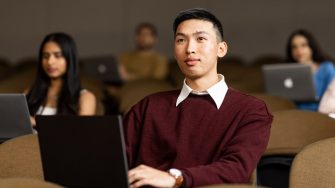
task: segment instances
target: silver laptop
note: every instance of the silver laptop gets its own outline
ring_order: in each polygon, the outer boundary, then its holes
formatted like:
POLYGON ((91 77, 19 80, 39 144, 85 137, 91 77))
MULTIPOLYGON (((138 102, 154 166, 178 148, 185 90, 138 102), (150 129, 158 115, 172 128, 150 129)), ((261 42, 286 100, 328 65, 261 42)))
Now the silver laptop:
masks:
POLYGON ((29 112, 26 100, 26 97, 22 94, 0 94, 0 112, 1 116, 0 133, 0 143, 12 138, 28 134, 32 134, 33 131, 31 126, 29 112))
POLYGON ((268 94, 282 97, 290 99, 294 101, 317 101, 318 99, 316 93, 314 84, 312 71, 310 66, 297 63, 286 63, 284 64, 279 64, 263 65, 262 69, 265 85, 265 89, 268 94))

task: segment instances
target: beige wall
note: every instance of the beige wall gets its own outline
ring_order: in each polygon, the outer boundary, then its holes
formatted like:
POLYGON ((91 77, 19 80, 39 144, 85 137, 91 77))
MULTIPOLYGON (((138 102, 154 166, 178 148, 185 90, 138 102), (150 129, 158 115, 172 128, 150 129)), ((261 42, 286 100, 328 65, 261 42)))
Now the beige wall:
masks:
POLYGON ((84 0, 80 1, 72 0, 60 0, 56 1, 48 0, 12 0, 0 2, 0 57, 4 57, 14 62, 24 57, 36 55, 40 42, 47 33, 55 31, 64 31, 73 35, 78 45, 80 56, 85 57, 93 55, 116 54, 133 47, 132 43, 133 29, 136 24, 142 21, 150 21, 157 25, 159 29, 160 40, 157 48, 172 58, 172 49, 172 23, 176 14, 181 10, 193 7, 202 7, 207 8, 215 13, 223 23, 230 54, 240 55, 248 61, 260 55, 269 53, 274 54, 284 55, 284 49, 287 38, 291 31, 297 28, 307 28, 313 32, 327 53, 335 58, 335 45, 334 41, 335 27, 335 15, 333 11, 335 1, 331 0, 283 0, 279 1, 271 0, 255 0, 251 1, 241 0, 141 0, 84 0))

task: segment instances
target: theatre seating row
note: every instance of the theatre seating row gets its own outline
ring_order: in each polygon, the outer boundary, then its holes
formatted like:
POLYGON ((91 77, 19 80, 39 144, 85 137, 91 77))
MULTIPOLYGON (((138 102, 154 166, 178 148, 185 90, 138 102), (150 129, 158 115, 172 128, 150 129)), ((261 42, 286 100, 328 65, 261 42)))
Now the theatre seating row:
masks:
MULTIPOLYGON (((274 120, 272 126, 269 144, 257 168, 257 183, 262 186, 275 187, 320 187, 315 185, 323 183, 324 187, 328 185, 334 185, 335 170, 333 160, 335 153, 335 120, 332 119, 325 115, 314 112, 295 110, 283 110, 273 112, 274 120), (318 144, 320 140, 327 139, 325 148, 318 144), (281 184, 276 184, 279 180, 281 184)), ((27 135, 9 140, 0 145, 0 179, 15 178, 31 178, 43 180, 43 173, 39 149, 38 140, 36 135, 27 135)))
MULTIPOLYGON (((261 73, 261 66, 265 64, 283 62, 283 60, 280 56, 274 55, 265 55, 259 57, 248 63, 238 56, 228 56, 219 60, 218 67, 218 72, 223 74, 228 85, 244 92, 251 94, 264 94, 262 74, 261 73)), ((133 104, 146 95, 159 91, 164 91, 169 89, 180 88, 183 82, 184 77, 181 72, 175 60, 171 60, 169 68, 169 73, 166 80, 161 81, 159 83, 153 80, 140 81, 133 83, 126 84, 120 95, 120 111, 123 113, 127 111, 133 104)), ((18 93, 22 92, 31 86, 36 73, 37 62, 36 58, 25 58, 16 63, 15 66, 9 65, 6 60, 0 58, 0 93, 18 93)), ((81 64, 81 76, 83 87, 92 91, 96 95, 98 103, 97 114, 104 115, 104 109, 102 104, 103 94, 102 92, 104 87, 103 83, 98 79, 87 74, 86 75, 85 66, 81 64)), ((282 109, 283 107, 276 104, 273 110, 282 109)), ((103 58, 115 59, 113 56, 103 58)), ((102 58, 96 57, 97 62, 102 58)), ((94 58, 90 58, 90 61, 94 61, 94 58)), ((80 62, 85 62, 83 58, 80 62)), ((266 97, 266 96, 263 95, 259 97, 266 97)))
POLYGON ((315 112, 295 110, 283 110, 273 112, 274 118, 272 125, 270 139, 266 151, 258 165, 257 174, 258 184, 260 185, 272 187, 288 187, 291 167, 292 162, 297 154, 306 146, 323 139, 335 137, 335 120, 326 115, 315 112))

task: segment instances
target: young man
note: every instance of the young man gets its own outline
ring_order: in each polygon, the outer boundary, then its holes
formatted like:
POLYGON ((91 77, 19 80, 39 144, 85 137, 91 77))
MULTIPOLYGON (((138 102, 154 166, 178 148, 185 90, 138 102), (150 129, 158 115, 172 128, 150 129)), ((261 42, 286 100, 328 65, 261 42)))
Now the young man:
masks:
POLYGON ((168 61, 166 57, 155 50, 154 47, 157 41, 158 33, 156 27, 150 23, 145 22, 141 23, 136 27, 134 39, 135 43, 135 49, 125 52, 120 55, 118 59, 119 65, 119 72, 122 79, 124 83, 107 83, 105 86, 104 95, 104 100, 103 100, 105 112, 107 114, 119 114, 119 100, 118 96, 120 87, 126 82, 145 79, 149 79, 162 80, 166 78, 168 71, 168 61))
POLYGON ((223 29, 218 19, 208 11, 201 9, 191 9, 180 13, 174 21, 175 45, 175 57, 181 70, 185 76, 183 88, 179 90, 157 93, 145 98, 133 107, 124 119, 124 126, 128 159, 130 170, 128 176, 132 187, 150 186, 157 187, 195 187, 205 185, 227 183, 248 183, 258 161, 265 150, 268 142, 272 116, 268 111, 265 103, 253 97, 239 92, 227 86, 222 75, 217 74, 217 58, 223 58, 227 52, 227 45, 223 40, 223 29))
POLYGON ((131 51, 121 54, 118 61, 121 67, 121 73, 125 81, 129 81, 143 79, 165 79, 167 75, 168 71, 168 62, 166 57, 154 50, 154 46, 157 40, 157 29, 153 24, 149 23, 140 23, 135 30, 135 49, 131 51))

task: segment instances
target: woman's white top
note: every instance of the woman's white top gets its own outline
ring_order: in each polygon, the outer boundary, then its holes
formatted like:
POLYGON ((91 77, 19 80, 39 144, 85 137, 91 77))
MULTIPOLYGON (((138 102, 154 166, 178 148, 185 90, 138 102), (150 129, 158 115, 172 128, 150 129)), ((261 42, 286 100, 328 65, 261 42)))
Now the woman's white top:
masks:
POLYGON ((57 111, 57 108, 48 107, 40 106, 36 113, 36 115, 56 115, 57 111))
MULTIPOLYGON (((36 113, 36 115, 56 115, 57 111, 57 108, 50 107, 46 106, 40 106, 36 113)), ((86 92, 89 90, 83 89, 82 89, 80 93, 81 94, 86 92)))

